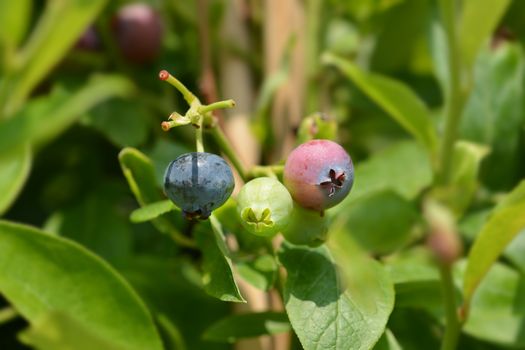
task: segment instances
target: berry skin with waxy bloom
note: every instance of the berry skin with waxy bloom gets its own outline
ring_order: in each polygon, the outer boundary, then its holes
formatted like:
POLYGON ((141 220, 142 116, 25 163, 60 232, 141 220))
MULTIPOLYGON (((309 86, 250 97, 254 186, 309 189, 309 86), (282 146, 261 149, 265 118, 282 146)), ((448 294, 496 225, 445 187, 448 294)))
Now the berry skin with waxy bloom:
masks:
POLYGON ((267 177, 261 177, 252 180, 245 184, 241 189, 237 198, 237 212, 240 218, 241 223, 247 230, 256 235, 270 237, 283 230, 288 224, 293 207, 293 200, 287 189, 278 180, 267 177))
POLYGON ((286 162, 284 170, 284 183, 295 201, 304 208, 320 211, 330 208, 341 202, 348 194, 352 187, 354 179, 354 169, 352 161, 347 152, 338 144, 330 140, 316 139, 302 144, 292 151, 286 162))
POLYGON ((234 187, 234 180, 232 172, 228 164, 220 157, 214 154, 203 152, 194 152, 181 155, 169 164, 164 175, 164 190, 167 196, 180 208, 187 219, 204 219, 208 218, 213 210, 221 206, 228 199, 232 192, 234 187))

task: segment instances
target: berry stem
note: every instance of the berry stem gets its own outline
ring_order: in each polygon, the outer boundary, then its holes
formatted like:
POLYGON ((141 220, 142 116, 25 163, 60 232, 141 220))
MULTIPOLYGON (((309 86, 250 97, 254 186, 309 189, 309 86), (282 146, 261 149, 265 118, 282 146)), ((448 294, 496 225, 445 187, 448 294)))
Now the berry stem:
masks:
POLYGON ((200 122, 196 129, 195 135, 196 137, 196 151, 199 152, 204 152, 203 134, 202 119, 203 118, 200 118, 200 122))
POLYGON ((168 71, 164 70, 162 70, 159 74, 159 79, 160 79, 167 82, 176 88, 183 96, 187 103, 191 106, 195 103, 200 103, 197 97, 181 83, 178 79, 171 75, 168 71))
POLYGON ((221 129, 217 124, 213 124, 210 129, 212 136, 220 148, 231 162, 237 171, 239 175, 244 182, 248 182, 248 173, 245 168, 237 153, 233 148, 229 141, 221 129))
POLYGON ((451 265, 449 264, 441 264, 440 268, 441 280, 441 286, 445 305, 446 323, 445 332, 441 346, 441 350, 454 350, 456 349, 461 327, 458 316, 452 272, 451 265))
POLYGON ((256 165, 251 168, 248 174, 249 178, 254 178, 258 177, 271 175, 272 177, 282 175, 284 171, 284 165, 267 165, 269 166, 256 165))
POLYGON ((222 101, 212 103, 208 105, 203 105, 199 107, 197 109, 200 114, 204 114, 218 109, 222 109, 231 108, 235 106, 235 101, 231 99, 222 101))

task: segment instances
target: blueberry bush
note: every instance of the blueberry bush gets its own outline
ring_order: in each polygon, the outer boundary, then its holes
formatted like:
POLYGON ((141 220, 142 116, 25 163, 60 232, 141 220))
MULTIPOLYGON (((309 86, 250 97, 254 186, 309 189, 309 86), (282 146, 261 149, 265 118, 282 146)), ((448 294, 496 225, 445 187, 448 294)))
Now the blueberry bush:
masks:
POLYGON ((209 0, 177 1, 39 0, 0 1, 0 349, 85 350, 99 349, 120 350, 254 349, 269 350, 525 349, 525 2, 518 0, 291 0, 287 1, 209 0))

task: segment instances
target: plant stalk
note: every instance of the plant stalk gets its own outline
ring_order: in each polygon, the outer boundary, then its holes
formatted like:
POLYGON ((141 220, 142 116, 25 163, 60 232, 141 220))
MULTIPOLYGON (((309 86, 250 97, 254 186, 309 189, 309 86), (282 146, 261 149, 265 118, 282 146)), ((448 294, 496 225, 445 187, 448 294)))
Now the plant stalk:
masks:
POLYGON ((444 336, 441 346, 441 350, 455 350, 456 348, 460 332, 461 326, 458 316, 452 272, 450 264, 441 264, 440 268, 441 280, 441 286, 445 305, 446 325, 444 336))
POLYGON ((218 125, 213 125, 210 129, 212 136, 217 143, 221 149, 231 162, 237 171, 239 175, 244 182, 247 182, 248 180, 247 172, 242 162, 235 151, 227 138, 221 129, 218 125))
POLYGON ((454 146, 457 136, 457 132, 463 106, 463 94, 461 88, 461 64, 458 47, 457 39, 455 11, 456 0, 439 0, 442 21, 446 34, 448 46, 447 58, 449 66, 449 85, 447 90, 444 129, 442 141, 440 149, 439 163, 437 173, 437 183, 441 185, 445 185, 449 182, 451 170, 454 146))

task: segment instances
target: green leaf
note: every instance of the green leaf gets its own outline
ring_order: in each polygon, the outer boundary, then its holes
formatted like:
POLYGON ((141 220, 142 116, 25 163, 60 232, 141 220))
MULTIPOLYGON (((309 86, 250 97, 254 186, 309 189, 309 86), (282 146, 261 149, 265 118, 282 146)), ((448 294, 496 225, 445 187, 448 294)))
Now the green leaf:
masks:
POLYGON ((344 218, 340 220, 345 222, 345 229, 353 238, 357 242, 366 250, 379 254, 385 254, 401 248, 410 240, 413 227, 417 222, 419 218, 418 213, 414 205, 391 190, 386 190, 368 195, 362 197, 346 208, 344 218))
POLYGON ((185 345, 183 337, 179 329, 173 324, 169 318, 161 314, 157 316, 157 319, 160 329, 164 331, 165 337, 165 342, 170 345, 165 347, 174 350, 183 350, 187 349, 186 345, 185 345))
POLYGON ((0 0, 0 23, 3 23, 0 27, 0 52, 2 48, 12 50, 16 48, 25 35, 29 22, 31 12, 32 4, 30 0, 11 1, 9 0, 0 0))
MULTIPOLYGON (((122 170, 131 190, 138 202, 141 206, 165 200, 165 197, 157 186, 154 166, 148 157, 136 149, 132 148, 125 148, 119 154, 119 159, 122 170)), ((160 231, 171 236, 180 244, 188 246, 195 246, 194 242, 180 232, 177 227, 173 217, 159 216, 152 221, 156 228, 160 231)))
POLYGON ((55 213, 55 223, 54 232, 77 242, 115 266, 124 263, 131 257, 132 249, 132 227, 121 208, 127 203, 126 190, 125 186, 118 183, 107 183, 91 190, 90 194, 81 201, 70 206, 59 212, 55 213))
POLYGON ((259 313, 254 313, 233 315, 219 321, 206 330, 203 337, 208 340, 233 343, 240 339, 257 337, 259 336, 276 334, 288 332, 291 328, 286 314, 275 312, 263 312, 259 313))
POLYGON ((71 316, 66 313, 57 311, 53 311, 44 314, 42 318, 35 322, 33 326, 19 334, 19 339, 25 344, 40 350, 90 350, 94 349, 115 350, 124 350, 124 348, 112 343, 111 339, 104 339, 94 334, 71 316))
POLYGON ((471 66, 474 62, 478 52, 482 45, 491 35, 499 23, 511 1, 509 0, 500 0, 496 1, 490 0, 464 0, 462 3, 462 8, 458 31, 460 37, 458 46, 461 51, 461 56, 467 66, 471 66))
MULTIPOLYGON (((383 333, 394 302, 394 292, 387 274, 378 263, 370 259, 366 259, 367 265, 358 264, 359 268, 365 267, 366 275, 362 274, 347 284, 349 289, 345 288, 333 259, 325 246, 311 248, 284 243, 279 253, 279 259, 288 272, 283 292, 285 307, 292 326, 305 349, 371 349, 383 333), (354 283, 358 279, 362 284, 354 283)), ((354 256, 347 255, 351 260, 354 256)))
POLYGON ((478 56, 475 68, 475 82, 473 90, 463 112, 460 128, 461 138, 489 146, 492 152, 483 160, 481 170, 481 181, 493 189, 508 190, 516 184, 520 177, 520 169, 522 156, 520 152, 522 129, 525 120, 524 99, 525 60, 521 45, 508 43, 500 46, 496 50, 486 49, 478 56))
POLYGON ((32 157, 30 148, 27 144, 9 151, 0 153, 0 193, 2 194, 0 197, 0 215, 4 213, 14 201, 24 185, 29 173, 31 166, 31 159, 32 157))
POLYGON ((277 271, 278 267, 277 263, 272 255, 266 254, 257 256, 256 258, 250 261, 240 262, 236 264, 236 270, 242 278, 258 289, 266 291, 270 289, 273 285, 277 275, 277 271))
POLYGON ((116 345, 126 349, 162 349, 162 345, 152 320, 141 300, 120 275, 115 272, 109 265, 93 254, 71 241, 46 234, 31 227, 0 221, 0 291, 18 311, 21 315, 32 323, 36 323, 49 312, 57 311, 66 313, 75 319, 89 332, 104 339, 111 339, 116 345))
POLYGON ((51 1, 46 3, 45 9, 27 42, 17 57, 17 68, 13 73, 13 77, 9 86, 9 94, 6 109, 8 115, 16 111, 23 103, 33 89, 63 57, 74 44, 77 39, 105 6, 107 0, 70 0, 68 1, 51 1))
POLYGON ((362 71, 353 63, 349 61, 327 53, 323 58, 326 63, 336 66, 344 75, 350 79, 395 120, 425 146, 432 156, 435 152, 437 147, 437 134, 430 118, 428 110, 424 104, 410 88, 400 82, 387 77, 362 71))
POLYGON ((474 294, 477 287, 488 271, 491 265, 496 261, 498 257, 517 234, 525 228, 525 181, 522 181, 513 191, 509 193, 501 203, 494 210, 477 237, 469 253, 463 288, 465 304, 468 305, 474 294))
POLYGON ((204 287, 207 293, 223 301, 238 302, 246 302, 242 296, 234 279, 233 275, 231 259, 229 257, 228 249, 225 242, 225 238, 220 224, 216 218, 212 215, 209 220, 203 223, 196 229, 194 233, 197 244, 202 251, 203 255, 203 260, 202 264, 204 272, 203 279, 204 287))
POLYGON ((459 141, 455 143, 452 166, 452 172, 450 180, 450 186, 433 189, 433 195, 453 211, 456 217, 461 217, 464 212, 469 206, 478 187, 478 175, 481 162, 485 156, 489 153, 488 147, 465 141, 459 141))
POLYGON ((389 148, 375 154, 367 160, 357 164, 355 171, 355 180, 354 185, 350 194, 342 203, 329 211, 336 214, 346 211, 349 205, 358 200, 362 197, 370 194, 387 190, 391 190, 408 200, 413 199, 421 193, 421 191, 430 185, 432 181, 432 169, 428 158, 423 150, 414 142, 401 142, 389 148))
POLYGON ((152 118, 147 109, 135 99, 113 99, 92 109, 86 119, 86 123, 106 135, 109 140, 119 147, 135 147, 144 143, 148 135, 148 131, 151 123, 149 122, 152 118))
POLYGON ((405 250, 387 260, 385 267, 389 273, 394 285, 396 296, 395 304, 396 308, 404 307, 413 308, 430 309, 439 312, 442 310, 442 301, 440 283, 440 275, 434 260, 427 249, 421 247, 419 248, 413 248, 409 250, 405 250))
POLYGON ((402 350, 402 348, 391 331, 388 328, 374 347, 373 350, 402 350))
POLYGON ((151 203, 133 211, 130 216, 130 220, 135 223, 146 222, 144 221, 149 221, 156 218, 161 215, 174 210, 178 210, 178 208, 168 199, 163 201, 155 202, 151 203))
MULTIPOLYGON (((463 328, 464 332, 475 337, 508 347, 519 348, 525 348, 525 279, 524 275, 500 263, 495 263, 490 269, 480 284, 471 302, 469 317, 463 328)), ((465 264, 459 264, 455 272, 460 276, 465 269, 465 264)))
POLYGON ((15 147, 29 141, 33 145, 39 145, 54 138, 76 121, 81 115, 99 103, 113 97, 129 95, 134 89, 130 80, 117 75, 95 75, 87 81, 85 85, 77 91, 71 92, 58 88, 48 96, 35 99, 30 102, 16 115, 6 121, 0 123, 0 149, 15 147))
MULTIPOLYGON (((121 271, 126 278, 130 282, 157 317, 163 333, 174 333, 165 329, 176 327, 180 332, 187 349, 229 350, 222 344, 202 340, 202 333, 212 324, 225 317, 231 313, 231 305, 223 302, 206 294, 202 287, 199 274, 192 263, 186 260, 161 257, 157 254, 136 256, 121 271), (165 318, 169 318, 171 325, 167 325, 165 318)), ((176 336, 166 335, 176 343, 180 343, 176 336)), ((175 350, 167 345, 165 350, 175 350)))
POLYGON ((515 266, 521 270, 521 272, 525 274, 525 230, 521 230, 517 235, 511 242, 507 247, 507 248, 504 252, 504 256, 512 262, 515 266))

